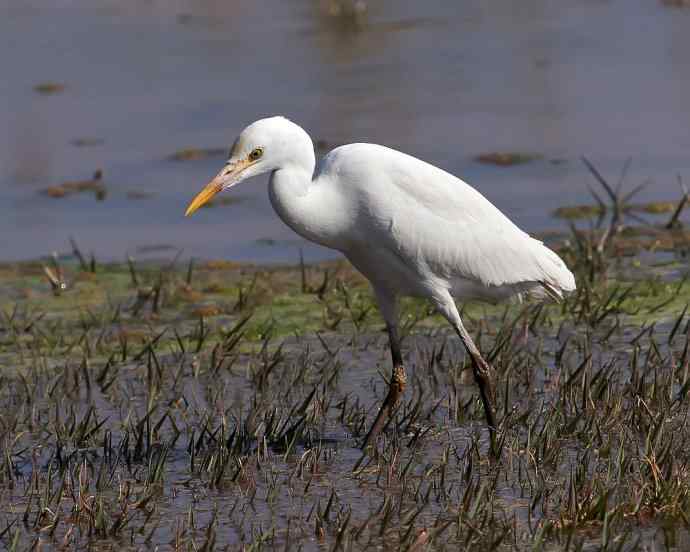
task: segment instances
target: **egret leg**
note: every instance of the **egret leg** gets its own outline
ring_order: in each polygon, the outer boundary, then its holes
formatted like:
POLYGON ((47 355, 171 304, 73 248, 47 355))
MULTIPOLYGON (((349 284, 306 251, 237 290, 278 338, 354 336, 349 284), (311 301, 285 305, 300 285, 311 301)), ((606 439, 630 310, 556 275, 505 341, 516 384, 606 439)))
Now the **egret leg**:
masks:
POLYGON ((371 445, 387 424, 388 420, 392 418, 404 392, 406 384, 406 375, 401 352, 400 343, 397 326, 395 324, 387 323, 387 327, 389 338, 393 368, 389 385, 389 389, 386 397, 380 408, 375 420, 363 443, 362 448, 365 449, 371 445))
POLYGON ((380 434, 394 414, 404 393, 407 380, 402 356, 400 339, 398 331, 398 306, 396 294, 390 291, 383 286, 373 286, 374 290, 381 313, 386 323, 390 346, 392 363, 392 371, 387 395, 380 408, 375 420, 362 445, 362 449, 366 449, 375 442, 376 437, 380 434))
POLYGON ((453 298, 448 293, 443 297, 433 299, 437 309, 451 324, 460 338, 472 361, 473 374, 476 385, 478 386, 487 424, 491 433, 493 448, 495 434, 497 427, 495 411, 493 406, 494 398, 493 369, 483 358, 480 352, 463 324, 453 298))
POLYGON ((458 323, 454 328, 461 339, 465 348, 472 359, 473 374, 475 382, 478 386, 487 424, 490 430, 494 432, 497 428, 495 412, 493 406, 494 399, 493 370, 491 366, 484 360, 475 344, 458 316, 458 323))

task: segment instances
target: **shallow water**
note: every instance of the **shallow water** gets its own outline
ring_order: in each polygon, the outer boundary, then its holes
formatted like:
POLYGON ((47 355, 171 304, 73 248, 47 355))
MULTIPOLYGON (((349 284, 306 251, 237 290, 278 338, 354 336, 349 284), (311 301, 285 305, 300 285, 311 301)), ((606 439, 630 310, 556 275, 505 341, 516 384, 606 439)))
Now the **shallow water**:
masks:
MULTIPOLYGON (((626 158, 632 157, 629 185, 653 179, 640 199, 674 199, 680 195, 676 175, 688 175, 690 69, 686 54, 690 49, 690 10, 668 8, 656 0, 540 0, 450 3, 373 1, 361 18, 329 15, 325 2, 118 1, 46 3, 10 0, 0 10, 0 92, 4 104, 0 117, 0 259, 31 258, 67 248, 70 235, 101 258, 170 255, 170 250, 151 246, 182 248, 185 255, 264 261, 293 261, 304 244, 278 220, 268 203, 265 178, 247 182, 233 192, 242 202, 203 211, 189 221, 181 216, 188 201, 218 168, 223 157, 175 163, 165 157, 185 147, 226 147, 244 125, 263 115, 286 114, 329 145, 362 140, 384 143, 429 160, 467 179, 529 232, 538 232, 563 225, 548 214, 559 205, 589 201, 588 184, 595 184, 577 158, 584 153, 614 182, 626 158), (108 197, 99 203, 90 193, 56 199, 39 194, 40 189, 68 180, 87 178, 98 167, 104 168, 108 197), (472 159, 487 150, 543 153, 544 159, 509 169, 482 165, 472 159), (32 87, 46 81, 65 84, 62 94, 40 95, 32 87), (152 193, 149 199, 128 199, 131 190, 152 193), (75 147, 74 139, 97 139, 93 146, 75 147)), ((307 259, 324 258, 329 251, 306 245, 307 259)))
POLYGON ((648 266, 637 257, 612 261, 612 271, 628 274, 629 280, 599 282, 560 306, 527 305, 501 306, 463 305, 463 319, 496 370, 497 409, 505 436, 500 461, 489 461, 489 439, 470 369, 457 337, 421 304, 406 303, 402 314, 407 387, 396 418, 365 457, 359 446, 384 395, 390 366, 387 339, 365 283, 343 262, 309 267, 303 292, 298 269, 247 268, 221 262, 199 263, 194 268, 137 262, 137 267, 101 264, 95 273, 79 270, 77 263, 63 263, 66 290, 54 297, 43 278, 39 263, 0 266, 0 431, 6 450, 0 465, 0 527, 8 527, 0 541, 53 546, 131 550, 160 545, 204 549, 203 542, 236 547, 260 543, 313 550, 341 549, 405 549, 426 530, 436 530, 432 549, 564 549, 565 539, 584 550, 599 550, 608 536, 623 550, 687 548, 688 430, 688 292, 678 278, 679 263, 648 266), (328 269, 330 288, 316 292, 328 269), (658 470, 645 469, 653 457, 658 470))

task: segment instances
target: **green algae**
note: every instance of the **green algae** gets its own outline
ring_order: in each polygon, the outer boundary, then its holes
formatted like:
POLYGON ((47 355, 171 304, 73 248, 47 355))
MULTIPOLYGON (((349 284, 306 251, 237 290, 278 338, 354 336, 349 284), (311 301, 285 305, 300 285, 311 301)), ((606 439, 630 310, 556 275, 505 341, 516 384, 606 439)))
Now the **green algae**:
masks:
MULTIPOLYGON (((364 279, 343 262, 337 264, 339 275, 324 293, 303 292, 299 267, 260 268, 232 263, 210 262, 194 268, 190 281, 184 267, 173 268, 157 265, 141 265, 134 276, 129 265, 115 263, 99 265, 95 272, 80 270, 78 265, 67 262, 61 267, 67 289, 56 297, 38 262, 0 266, 0 310, 7 315, 18 308, 39 313, 48 320, 59 320, 63 326, 77 332, 85 315, 110 317, 114 325, 125 324, 129 327, 163 328, 179 323, 196 324, 200 316, 210 325, 224 326, 251 312, 251 320, 246 327, 248 340, 260 341, 268 326, 274 338, 298 335, 308 335, 322 330, 367 331, 384 327, 372 291, 364 279)), ((615 289, 629 290, 625 298, 616 307, 616 314, 625 317, 627 324, 644 324, 650 317, 662 321, 676 317, 690 301, 690 286, 668 279, 684 266, 677 261, 668 261, 643 267, 634 259, 616 274, 609 276, 588 292, 601 302, 615 289)), ((445 322, 421 300, 405 299, 401 305, 403 319, 425 328, 445 326, 445 322)), ((498 305, 475 302, 461 303, 464 315, 473 319, 494 318, 524 308, 520 302, 498 305)), ((543 310, 553 321, 561 321, 571 315, 567 305, 580 299, 569 298, 564 305, 545 304, 543 310)), ((313 282, 322 279, 321 273, 334 269, 333 263, 309 268, 313 282)), ((163 340, 172 343, 175 337, 168 335, 163 340)))
MULTIPOLYGON (((582 220, 600 217, 606 214, 609 209, 603 204, 584 204, 580 205, 563 206, 556 209, 552 212, 552 216, 563 219, 572 220, 582 220)), ((678 202, 666 201, 659 201, 640 204, 627 204, 622 207, 622 211, 626 213, 642 213, 654 215, 672 214, 678 207, 678 202)))
POLYGON ((553 212, 553 216, 559 218, 575 220, 591 218, 600 216, 606 212, 601 206, 595 205, 576 205, 574 206, 565 206, 557 208, 553 212))

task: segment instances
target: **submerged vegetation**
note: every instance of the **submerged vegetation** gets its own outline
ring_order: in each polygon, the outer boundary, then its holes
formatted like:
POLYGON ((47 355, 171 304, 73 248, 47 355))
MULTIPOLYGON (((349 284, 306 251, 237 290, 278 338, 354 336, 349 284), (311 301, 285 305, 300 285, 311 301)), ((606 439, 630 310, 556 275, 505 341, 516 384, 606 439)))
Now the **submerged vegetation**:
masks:
POLYGON ((227 154, 227 149, 221 148, 185 148, 175 152, 168 157, 169 160, 176 161, 193 161, 210 158, 219 157, 227 154))
POLYGON ((36 84, 33 88, 34 92, 43 95, 59 94, 65 90, 65 85, 61 83, 53 82, 41 82, 43 83, 36 84))
POLYGON ((690 378, 690 289, 683 255, 689 239, 682 228, 626 226, 619 191, 610 189, 609 220, 555 238, 552 244, 577 273, 578 291, 561 304, 463 305, 464 319, 497 371, 499 454, 491 456, 482 410, 462 348, 440 319, 423 302, 405 301, 403 323, 409 388, 397 415, 373 449, 364 454, 358 447, 385 392, 389 362, 384 328, 366 282, 344 262, 266 268, 223 261, 103 264, 83 254, 75 242, 71 258, 0 266, 0 543, 11 551, 43 546, 55 548, 213 550, 305 549, 352 550, 373 547, 406 550, 581 550, 686 549, 690 534, 690 432, 688 426, 690 378))
POLYGON ((543 158, 540 154, 516 152, 492 152, 476 155, 475 160, 481 163, 506 167, 528 163, 543 158))
POLYGON ((95 171, 92 178, 87 180, 69 181, 64 182, 58 185, 48 187, 41 191, 41 193, 53 198, 61 198, 70 195, 85 192, 92 192, 97 200, 104 200, 107 194, 107 190, 103 182, 103 174, 100 169, 95 171))

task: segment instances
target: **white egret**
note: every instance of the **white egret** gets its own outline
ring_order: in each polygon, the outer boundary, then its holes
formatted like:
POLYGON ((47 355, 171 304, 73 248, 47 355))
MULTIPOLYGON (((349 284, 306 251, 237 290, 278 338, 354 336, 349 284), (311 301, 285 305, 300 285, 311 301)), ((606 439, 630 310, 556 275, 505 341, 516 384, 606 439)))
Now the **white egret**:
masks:
POLYGON ((363 445, 370 444, 393 413, 405 388, 406 380, 398 333, 398 297, 415 296, 428 299, 453 327, 470 356, 489 428, 495 430, 491 368, 483 358, 463 324, 454 299, 478 299, 493 302, 512 297, 534 296, 558 299, 575 288, 574 276, 557 254, 521 230, 479 192, 455 176, 416 158, 380 145, 357 143, 338 147, 325 156, 317 171, 312 140, 301 127, 282 117, 272 117, 256 121, 243 130, 232 147, 227 163, 214 179, 192 200, 185 214, 190 215, 215 195, 250 177, 270 172, 268 191, 271 203, 282 220, 298 234, 311 241, 341 252, 371 283, 388 331, 393 367, 388 394, 363 445))

